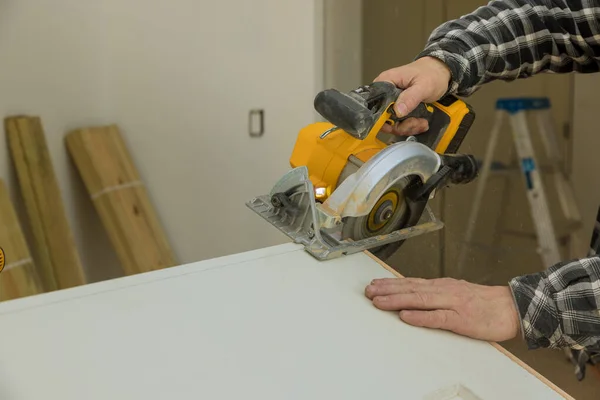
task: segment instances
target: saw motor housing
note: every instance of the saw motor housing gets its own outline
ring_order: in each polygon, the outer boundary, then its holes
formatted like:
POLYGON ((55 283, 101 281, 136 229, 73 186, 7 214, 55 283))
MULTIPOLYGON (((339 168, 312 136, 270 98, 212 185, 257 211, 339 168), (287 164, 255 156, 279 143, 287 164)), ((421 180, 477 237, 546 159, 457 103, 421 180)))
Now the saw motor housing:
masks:
POLYGON ((374 82, 345 94, 332 88, 321 92, 315 97, 314 107, 328 121, 313 123, 300 130, 290 158, 292 170, 279 180, 268 195, 258 196, 245 204, 296 242, 304 245, 306 250, 318 259, 330 259, 368 249, 379 258, 387 258, 398 249, 405 239, 440 229, 444 226, 426 205, 437 189, 447 185, 468 183, 477 176, 477 165, 473 157, 455 154, 473 123, 475 115, 470 106, 452 95, 431 104, 422 103, 412 112, 403 118, 397 117, 392 106, 402 91, 390 82, 374 82), (385 123, 394 124, 411 117, 428 119, 429 130, 411 138, 382 133, 381 129, 385 123))
MULTIPOLYGON (((406 117, 396 118, 393 106, 401 91, 389 82, 376 82, 368 86, 364 86, 346 94, 331 88, 319 93, 314 100, 315 109, 329 122, 318 122, 309 125, 300 130, 290 158, 292 168, 307 166, 309 173, 309 177, 315 188, 316 201, 324 202, 343 180, 355 172, 372 157, 390 144, 380 130, 385 123, 394 124, 411 117, 428 119, 429 130, 413 137, 419 142, 434 150, 437 154, 456 153, 476 117, 470 106, 454 96, 449 95, 437 102, 430 104, 420 104, 418 108, 406 117)), ((390 137, 394 142, 407 139, 404 137, 390 137)))

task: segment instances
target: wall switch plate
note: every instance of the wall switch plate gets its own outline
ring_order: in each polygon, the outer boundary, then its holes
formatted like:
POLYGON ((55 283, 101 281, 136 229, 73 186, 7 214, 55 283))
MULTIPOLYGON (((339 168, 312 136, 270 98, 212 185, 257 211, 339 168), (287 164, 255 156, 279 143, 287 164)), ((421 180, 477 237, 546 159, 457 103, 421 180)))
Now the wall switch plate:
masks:
POLYGON ((261 137, 264 133, 264 110, 260 109, 254 109, 249 111, 249 135, 252 137, 261 137))

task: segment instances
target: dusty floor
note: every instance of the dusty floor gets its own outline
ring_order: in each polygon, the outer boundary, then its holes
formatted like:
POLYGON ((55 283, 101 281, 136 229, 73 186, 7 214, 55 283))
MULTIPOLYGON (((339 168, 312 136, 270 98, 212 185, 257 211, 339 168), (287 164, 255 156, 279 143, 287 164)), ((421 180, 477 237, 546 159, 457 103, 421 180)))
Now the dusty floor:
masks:
MULTIPOLYGON (((529 350, 520 338, 501 344, 520 359, 572 396, 577 400, 600 399, 600 371, 589 364, 586 369, 586 377, 582 382, 578 381, 575 375, 573 364, 566 357, 563 351, 546 349, 536 350, 529 350)), ((528 273, 532 273, 542 270, 541 263, 537 265, 534 261, 537 257, 532 251, 531 254, 515 254, 511 257, 507 256, 502 260, 499 259, 497 264, 487 265, 489 273, 486 282, 479 283, 494 285, 505 285, 513 277, 528 273)), ((517 240, 514 245, 527 246, 527 241, 517 240)), ((506 238, 502 241, 509 246, 513 244, 510 240, 506 238)), ((471 271, 475 277, 476 271, 471 271)), ((482 262, 482 266, 488 263, 482 262)))
POLYGON ((516 356, 548 379, 577 400, 583 400, 600 399, 600 374, 598 370, 594 371, 592 366, 587 366, 585 379, 580 382, 575 376, 573 366, 561 351, 545 350, 528 351, 526 347, 521 340, 514 340, 501 344, 508 350, 516 356))
MULTIPOLYGON (((586 377, 582 382, 578 381, 574 373, 574 366, 562 351, 544 349, 529 351, 520 338, 500 344, 505 348, 577 400, 600 399, 600 369, 594 370, 592 365, 588 365, 586 377)), ((508 256, 490 263, 488 254, 481 252, 472 255, 477 258, 476 267, 466 271, 467 275, 465 279, 476 283, 492 285, 506 285, 511 278, 517 276, 531 272, 537 272, 540 268, 537 262, 531 262, 538 257, 530 254, 522 255, 511 250, 508 256), (482 276, 486 276, 485 281, 477 278, 482 276)), ((432 235, 427 237, 415 238, 410 244, 387 260, 388 264, 397 270, 405 276, 415 276, 427 278, 439 277, 440 271, 438 259, 424 256, 423 249, 438 251, 439 241, 432 235)), ((453 276, 452 265, 453 258, 449 258, 446 267, 446 276, 453 276)), ((447 246, 457 246, 456 239, 450 236, 447 241, 447 246)))

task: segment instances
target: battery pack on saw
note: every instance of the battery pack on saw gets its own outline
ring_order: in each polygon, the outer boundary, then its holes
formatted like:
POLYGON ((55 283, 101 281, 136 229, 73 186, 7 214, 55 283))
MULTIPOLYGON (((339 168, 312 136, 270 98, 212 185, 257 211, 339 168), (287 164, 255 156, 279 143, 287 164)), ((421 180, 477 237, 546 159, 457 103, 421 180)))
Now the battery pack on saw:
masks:
POLYGON ((433 103, 421 103, 407 116, 397 117, 393 105, 402 91, 390 82, 375 82, 345 93, 331 88, 318 93, 314 100, 314 108, 326 121, 310 124, 299 131, 290 159, 291 171, 281 178, 268 194, 254 198, 245 204, 296 242, 302 243, 311 254, 320 259, 328 259, 366 250, 383 259, 395 252, 407 238, 441 229, 443 225, 426 205, 438 189, 455 184, 463 184, 471 181, 477 176, 477 166, 473 156, 456 154, 476 118, 471 106, 454 96, 449 95, 433 103), (409 118, 422 118, 428 121, 428 131, 414 136, 402 136, 382 132, 383 125, 399 123, 409 118))

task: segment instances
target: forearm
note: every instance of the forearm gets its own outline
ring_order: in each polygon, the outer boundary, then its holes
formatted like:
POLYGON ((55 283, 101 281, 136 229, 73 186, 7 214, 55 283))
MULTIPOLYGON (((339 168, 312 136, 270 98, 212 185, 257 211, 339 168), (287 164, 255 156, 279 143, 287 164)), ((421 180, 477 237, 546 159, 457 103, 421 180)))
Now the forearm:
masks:
POLYGON ((598 59, 600 52, 600 1, 530 0, 493 1, 469 14, 440 26, 431 35, 424 51, 416 57, 430 56, 440 59, 448 65, 453 75, 449 92, 461 95, 470 95, 482 85, 494 80, 508 81, 532 76, 541 72, 566 73, 573 72, 595 72, 600 70, 598 59))
POLYGON ((556 265, 543 272, 517 277, 510 281, 509 285, 512 290, 521 322, 522 334, 529 348, 571 348, 578 349, 600 345, 600 257, 595 256, 556 265))

